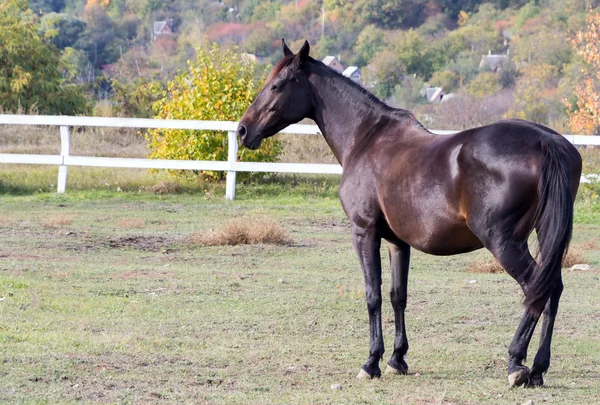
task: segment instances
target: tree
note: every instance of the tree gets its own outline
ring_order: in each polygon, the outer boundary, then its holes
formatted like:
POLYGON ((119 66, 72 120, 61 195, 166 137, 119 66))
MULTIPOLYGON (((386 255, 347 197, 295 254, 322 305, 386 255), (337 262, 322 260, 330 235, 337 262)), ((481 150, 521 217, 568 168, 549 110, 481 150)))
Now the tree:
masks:
POLYGON ((48 44, 43 41, 39 33, 39 22, 34 14, 28 9, 26 0, 7 0, 0 7, 0 60, 0 104, 5 110, 16 111, 21 108, 27 111, 35 110, 40 113, 53 114, 74 114, 86 112, 88 104, 84 90, 79 86, 64 83, 61 72, 61 57, 59 52, 52 44, 48 44))
POLYGON ((69 47, 73 47, 86 27, 85 21, 72 17, 64 13, 47 13, 41 19, 41 31, 46 39, 50 39, 55 46, 59 49, 63 49, 69 47))
MULTIPOLYGON (((167 119, 225 120, 239 120, 256 96, 259 84, 255 77, 255 65, 247 60, 238 56, 232 49, 223 50, 215 43, 210 50, 198 49, 195 62, 189 62, 188 70, 177 76, 168 84, 168 89, 154 107, 157 112, 156 118, 167 119)), ((226 160, 228 151, 227 146, 227 135, 222 132, 217 132, 178 130, 154 130, 150 134, 151 157, 165 159, 204 160, 226 160)), ((238 159, 244 161, 275 161, 281 148, 279 141, 272 138, 266 140, 259 150, 240 149, 238 159)), ((219 179, 223 177, 223 172, 203 172, 203 177, 211 179, 219 179)))
POLYGON ((557 106, 556 87, 558 81, 556 67, 546 64, 532 64, 522 68, 520 77, 516 80, 516 87, 514 93, 514 104, 512 109, 508 112, 507 117, 524 119, 529 120, 543 124, 549 124, 551 112, 555 111, 557 106))
POLYGON ((501 86, 499 82, 499 78, 496 73, 488 72, 481 72, 467 85, 466 90, 468 94, 474 97, 479 98, 489 95, 491 95, 495 93, 501 89, 501 86))
POLYGON ((589 134, 600 133, 600 13, 592 14, 588 16, 586 31, 578 31, 572 41, 578 54, 582 56, 587 64, 584 68, 584 80, 583 85, 577 85, 575 92, 577 98, 576 107, 573 106, 569 100, 564 101, 569 110, 569 116, 571 129, 576 133, 589 134))
POLYGON ((354 62, 355 65, 360 66, 366 66, 376 53, 384 46, 385 42, 382 30, 373 25, 367 25, 359 34, 354 48, 356 56, 354 62))

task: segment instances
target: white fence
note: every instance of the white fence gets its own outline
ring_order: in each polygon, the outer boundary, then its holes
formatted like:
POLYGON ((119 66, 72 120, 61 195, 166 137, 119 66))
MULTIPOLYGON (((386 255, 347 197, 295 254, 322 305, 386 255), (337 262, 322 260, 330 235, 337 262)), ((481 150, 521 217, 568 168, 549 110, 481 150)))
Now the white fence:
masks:
MULTIPOLYGON (((237 122, 221 121, 170 120, 88 117, 12 115, 0 115, 0 124, 11 125, 27 125, 56 126, 60 127, 61 148, 60 155, 16 154, 0 154, 0 163, 59 165, 57 193, 64 193, 66 189, 68 166, 81 166, 162 169, 201 170, 226 171, 226 198, 231 200, 235 199, 236 172, 270 172, 324 174, 342 174, 341 165, 327 164, 278 163, 237 162, 238 144, 236 134, 237 122), (70 127, 80 127, 117 127, 153 129, 161 128, 166 129, 215 130, 228 132, 228 161, 200 161, 97 157, 70 155, 70 127)), ((321 133, 316 125, 291 125, 280 133, 315 135, 321 133)), ((600 136, 564 135, 571 143, 578 145, 593 145, 600 146, 600 136)), ((432 131, 437 134, 450 134, 456 131, 432 131)))

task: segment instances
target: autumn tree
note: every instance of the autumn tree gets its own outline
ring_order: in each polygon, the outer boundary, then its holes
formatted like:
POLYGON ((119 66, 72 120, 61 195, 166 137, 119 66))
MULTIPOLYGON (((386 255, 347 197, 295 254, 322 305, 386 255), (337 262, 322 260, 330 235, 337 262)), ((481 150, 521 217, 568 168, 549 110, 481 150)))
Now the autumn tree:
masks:
POLYGON ((572 41, 578 54, 583 57, 587 65, 584 69, 584 80, 582 85, 576 85, 575 94, 577 98, 576 106, 573 106, 569 100, 564 101, 569 110, 569 116, 571 129, 576 133, 591 134, 600 132, 600 13, 592 14, 588 15, 586 30, 577 32, 572 41))
MULTIPOLYGON (((168 90, 162 93, 162 97, 154 106, 157 113, 156 119, 181 119, 231 121, 239 120, 244 112, 256 97, 260 83, 255 78, 255 64, 237 55, 233 49, 225 50, 214 44, 210 50, 198 49, 196 60, 189 62, 188 70, 175 77, 168 85, 168 90)), ((150 135, 151 157, 163 159, 204 160, 226 160, 228 151, 226 133, 213 131, 199 131, 163 129, 152 131, 150 135)), ((254 151, 244 148, 239 149, 238 159, 242 161, 275 161, 281 148, 280 143, 276 138, 265 139, 260 149, 254 151)), ((223 172, 204 172, 202 177, 210 179, 219 179, 223 177, 223 172)))
POLYGON ((16 111, 22 109, 29 111, 34 110, 40 113, 53 114, 69 114, 82 113, 86 111, 88 102, 85 93, 81 87, 65 83, 62 74, 62 65, 60 52, 54 45, 44 42, 39 33, 39 23, 37 17, 28 7, 27 0, 7 0, 0 7, 0 62, 0 106, 9 111, 16 111))

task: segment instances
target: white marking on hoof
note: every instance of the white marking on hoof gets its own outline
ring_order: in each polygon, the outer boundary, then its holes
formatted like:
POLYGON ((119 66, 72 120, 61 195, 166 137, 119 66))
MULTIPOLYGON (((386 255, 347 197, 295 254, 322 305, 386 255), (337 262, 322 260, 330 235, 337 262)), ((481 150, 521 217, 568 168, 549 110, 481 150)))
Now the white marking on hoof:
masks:
POLYGON ((363 369, 361 367, 360 371, 356 377, 356 378, 361 379, 372 379, 373 377, 363 369))
POLYGON ((394 374, 396 375, 401 374, 405 374, 400 371, 401 370, 396 369, 388 364, 385 371, 385 374, 394 374))
POLYGON ((526 384, 529 380, 529 374, 527 370, 525 369, 521 369, 510 374, 508 377, 509 386, 512 388, 513 387, 517 387, 526 384))

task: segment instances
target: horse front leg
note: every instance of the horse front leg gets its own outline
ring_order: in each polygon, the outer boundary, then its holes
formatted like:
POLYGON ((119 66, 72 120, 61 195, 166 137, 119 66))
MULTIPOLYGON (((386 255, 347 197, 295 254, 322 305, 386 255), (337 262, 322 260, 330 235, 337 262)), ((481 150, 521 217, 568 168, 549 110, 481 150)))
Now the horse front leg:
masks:
POLYGON ((370 341, 369 358, 362 366, 357 378, 367 378, 380 377, 381 371, 379 367, 379 363, 384 353, 384 344, 382 334, 381 307, 382 306, 381 283, 381 261, 380 252, 381 238, 373 231, 362 229, 353 229, 352 239, 356 251, 363 271, 365 283, 365 293, 369 317, 370 335, 370 341))
POLYGON ((406 374, 408 370, 408 366, 404 359, 409 347, 405 325, 405 310, 407 302, 407 287, 410 256, 410 246, 403 242, 393 243, 389 243, 389 251, 391 274, 390 297, 395 316, 395 330, 394 351, 388 363, 386 370, 386 374, 406 374))

